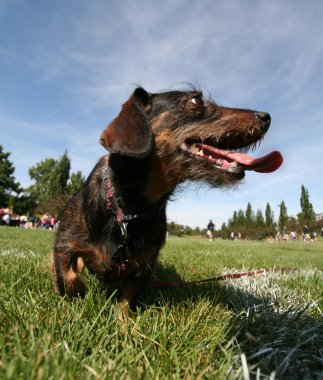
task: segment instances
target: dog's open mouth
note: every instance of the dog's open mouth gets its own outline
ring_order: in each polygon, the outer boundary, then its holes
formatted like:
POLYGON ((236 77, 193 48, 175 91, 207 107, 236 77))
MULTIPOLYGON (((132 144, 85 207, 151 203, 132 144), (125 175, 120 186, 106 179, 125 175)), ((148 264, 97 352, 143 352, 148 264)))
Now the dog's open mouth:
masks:
POLYGON ((233 173, 242 173, 246 170, 254 171, 262 173, 269 173, 278 169, 281 165, 283 161, 283 158, 279 151, 274 151, 260 158, 254 158, 245 154, 221 149, 201 143, 192 143, 194 144, 183 143, 180 148, 184 152, 197 159, 202 160, 211 164, 217 169, 233 173))

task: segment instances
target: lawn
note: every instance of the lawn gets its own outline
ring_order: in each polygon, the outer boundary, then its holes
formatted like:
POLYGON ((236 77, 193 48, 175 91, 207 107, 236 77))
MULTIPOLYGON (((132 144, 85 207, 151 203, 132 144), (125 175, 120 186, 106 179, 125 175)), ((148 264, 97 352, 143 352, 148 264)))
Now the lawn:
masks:
POLYGON ((161 254, 156 275, 158 279, 194 281, 225 274, 270 267, 289 267, 297 270, 288 272, 268 272, 254 276, 160 290, 150 289, 139 308, 123 326, 116 321, 116 298, 106 299, 100 291, 94 278, 86 274, 88 293, 84 300, 61 299, 54 292, 50 269, 51 251, 54 235, 53 231, 16 229, 1 227, 0 232, 0 379, 250 379, 323 379, 323 272, 323 240, 306 244, 302 242, 276 243, 245 241, 210 241, 200 238, 170 238, 161 254))

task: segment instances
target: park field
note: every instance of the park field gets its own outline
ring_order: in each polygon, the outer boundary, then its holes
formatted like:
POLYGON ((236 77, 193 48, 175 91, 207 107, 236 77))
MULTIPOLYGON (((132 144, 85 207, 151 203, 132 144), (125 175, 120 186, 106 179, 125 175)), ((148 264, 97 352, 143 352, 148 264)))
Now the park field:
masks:
POLYGON ((51 271, 51 252, 54 236, 53 231, 0 227, 0 379, 206 379, 323 379, 323 239, 306 244, 302 242, 272 243, 253 241, 209 241, 203 238, 169 238, 161 254, 155 278, 171 281, 195 281, 226 274, 265 268, 290 268, 296 270, 267 272, 253 276, 194 284, 168 289, 150 289, 135 313, 123 324, 117 322, 115 297, 106 299, 93 277, 85 273, 88 290, 85 300, 60 298, 54 293, 51 271))

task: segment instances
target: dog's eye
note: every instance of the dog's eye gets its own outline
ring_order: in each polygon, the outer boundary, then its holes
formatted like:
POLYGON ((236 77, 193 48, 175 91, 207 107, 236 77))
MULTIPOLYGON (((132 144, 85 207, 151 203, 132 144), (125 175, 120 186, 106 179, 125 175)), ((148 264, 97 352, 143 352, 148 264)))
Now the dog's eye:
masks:
POLYGON ((202 106, 203 104, 203 100, 202 96, 198 95, 194 96, 191 100, 191 103, 192 101, 195 105, 199 106, 202 106))

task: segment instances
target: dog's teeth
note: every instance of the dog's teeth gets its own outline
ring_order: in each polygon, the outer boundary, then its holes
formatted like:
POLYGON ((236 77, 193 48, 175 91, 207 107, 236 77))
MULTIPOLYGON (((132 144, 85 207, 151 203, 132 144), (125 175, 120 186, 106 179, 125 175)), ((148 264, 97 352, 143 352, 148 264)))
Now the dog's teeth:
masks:
POLYGON ((182 150, 187 150, 187 145, 184 143, 182 143, 180 147, 181 147, 182 150))
POLYGON ((201 149, 198 153, 198 155, 203 156, 203 151, 201 149))
POLYGON ((238 166, 238 162, 237 161, 233 161, 231 164, 231 167, 237 167, 238 166))
POLYGON ((190 148, 191 152, 196 153, 194 154, 199 154, 199 149, 194 142, 190 148))
POLYGON ((213 158, 212 155, 208 155, 210 156, 207 158, 212 159, 213 158))

